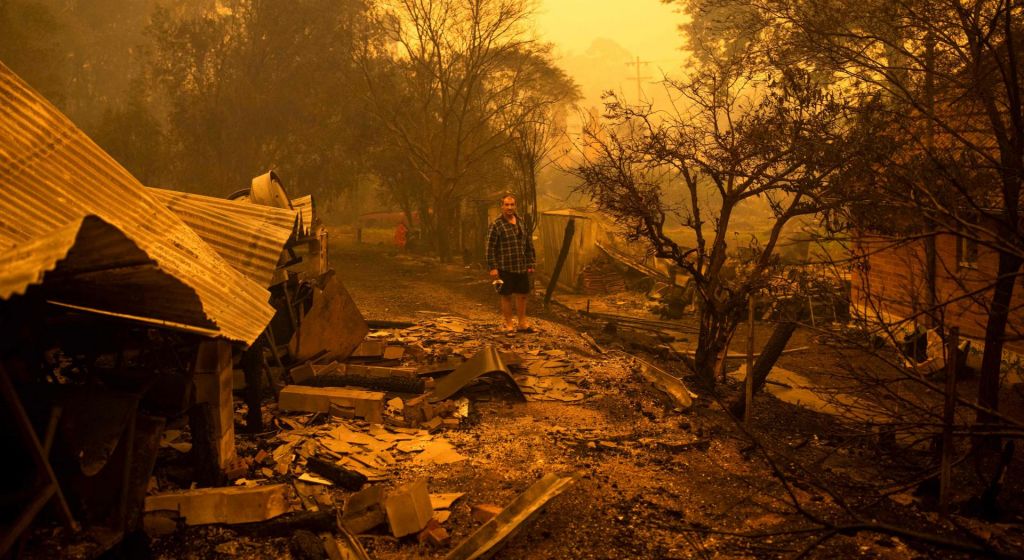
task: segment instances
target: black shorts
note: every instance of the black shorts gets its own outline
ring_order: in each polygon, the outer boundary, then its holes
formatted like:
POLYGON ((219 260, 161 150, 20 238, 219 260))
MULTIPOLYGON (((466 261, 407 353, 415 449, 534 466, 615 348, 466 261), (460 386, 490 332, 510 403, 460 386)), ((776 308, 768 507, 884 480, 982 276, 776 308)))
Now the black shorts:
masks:
POLYGON ((514 294, 530 294, 530 288, 529 276, 527 272, 520 273, 510 272, 499 270, 499 278, 504 282, 499 292, 503 296, 514 294))

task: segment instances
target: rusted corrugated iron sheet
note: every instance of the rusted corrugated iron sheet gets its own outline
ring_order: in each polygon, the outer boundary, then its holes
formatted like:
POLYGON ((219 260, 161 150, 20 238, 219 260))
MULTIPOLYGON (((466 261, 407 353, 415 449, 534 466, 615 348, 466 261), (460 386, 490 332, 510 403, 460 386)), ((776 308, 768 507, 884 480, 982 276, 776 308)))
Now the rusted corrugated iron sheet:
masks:
POLYGON ((312 226, 314 218, 314 204, 312 195, 307 195, 291 200, 291 204, 294 209, 300 213, 300 218, 302 230, 301 235, 312 235, 312 226))
POLYGON ((148 188, 148 192, 178 216, 233 266, 262 286, 269 286, 287 240, 297 231, 298 215, 296 211, 162 189, 148 188))
POLYGON ((119 229, 96 216, 88 215, 0 255, 0 300, 24 293, 31 287, 44 299, 67 306, 212 335, 218 335, 216 325, 206 315, 199 297, 192 288, 160 268, 154 260, 119 229), (139 316, 138 310, 148 308, 149 300, 168 297, 177 303, 177 307, 159 317, 139 316))
MULTIPOLYGON (((195 327, 214 325, 219 333, 230 339, 251 342, 260 334, 274 312, 267 291, 233 268, 173 213, 146 193, 144 187, 60 112, 0 62, 0 253, 10 251, 77 222, 87 215, 95 215, 119 230, 164 272, 192 290, 201 303, 206 322, 195 327)), ((99 271, 87 286, 105 294, 94 296, 108 303, 123 300, 129 309, 103 310, 156 320, 176 321, 182 307, 192 305, 182 292, 125 294, 113 287, 135 272, 99 271)), ((10 263, 20 274, 32 277, 44 263, 28 259, 10 263)), ((64 301, 69 304, 80 305, 77 301, 64 301)), ((186 324, 203 323, 192 319, 186 324)))

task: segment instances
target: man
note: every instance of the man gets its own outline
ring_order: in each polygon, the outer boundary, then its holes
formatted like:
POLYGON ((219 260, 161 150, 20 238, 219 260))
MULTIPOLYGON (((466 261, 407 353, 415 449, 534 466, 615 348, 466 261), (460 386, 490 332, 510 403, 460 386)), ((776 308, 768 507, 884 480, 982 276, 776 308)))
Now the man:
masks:
POLYGON ((532 326, 528 324, 526 316, 526 302, 530 289, 529 274, 535 270, 535 253, 532 241, 521 220, 516 213, 516 198, 509 194, 501 199, 501 216, 490 225, 486 245, 486 258, 491 278, 503 280, 500 291, 501 299, 501 309, 504 320, 504 329, 507 336, 512 337, 516 332, 516 326, 513 322, 513 302, 518 321, 519 332, 535 332, 532 326))

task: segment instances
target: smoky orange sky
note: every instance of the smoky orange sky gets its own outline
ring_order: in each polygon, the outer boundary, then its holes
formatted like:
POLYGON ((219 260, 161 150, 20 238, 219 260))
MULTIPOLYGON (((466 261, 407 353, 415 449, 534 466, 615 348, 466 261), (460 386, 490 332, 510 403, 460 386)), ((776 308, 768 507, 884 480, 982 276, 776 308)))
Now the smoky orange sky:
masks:
POLYGON ((684 20, 674 7, 657 0, 540 0, 537 7, 537 26, 541 39, 555 43, 556 57, 563 68, 574 77, 581 87, 585 104, 598 104, 601 92, 609 89, 623 92, 629 98, 636 98, 636 66, 626 64, 638 58, 646 63, 641 66, 640 76, 644 76, 643 95, 652 96, 659 87, 651 83, 660 79, 664 72, 671 72, 682 64, 685 55, 680 50, 682 39, 677 26, 684 20))

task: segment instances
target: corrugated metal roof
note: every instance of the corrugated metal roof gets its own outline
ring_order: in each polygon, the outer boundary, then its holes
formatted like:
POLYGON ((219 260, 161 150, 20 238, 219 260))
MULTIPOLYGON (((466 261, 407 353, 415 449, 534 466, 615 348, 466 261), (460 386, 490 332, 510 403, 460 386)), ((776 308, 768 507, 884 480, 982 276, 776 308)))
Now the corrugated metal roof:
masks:
POLYGON ((591 219, 595 217, 596 213, 577 209, 568 208, 566 209, 550 210, 541 212, 541 215, 563 216, 567 217, 569 216, 584 219, 591 219))
POLYGON ((262 286, 269 286, 287 241, 297 231, 298 215, 296 211, 156 188, 148 188, 148 192, 178 216, 233 266, 262 286))
POLYGON ((91 215, 75 219, 71 223, 0 255, 0 300, 32 290, 43 298, 55 303, 134 318, 205 333, 215 332, 216 326, 204 313, 202 303, 195 291, 181 281, 158 267, 153 259, 119 229, 98 217, 91 215), (138 310, 147 308, 147 299, 170 298, 176 303, 176 307, 158 318, 137 316, 138 310))
MULTIPOLYGON (((53 234, 92 213, 119 230, 163 271, 194 292, 201 303, 206 325, 214 325, 224 337, 250 343, 259 335, 275 311, 268 303, 269 293, 232 267, 171 211, 148 195, 141 184, 61 113, 0 62, 0 251, 10 250, 53 234)), ((176 322, 181 307, 191 305, 184 293, 173 291, 165 293, 115 293, 104 305, 122 301, 131 308, 110 310, 123 314, 176 322)), ((124 280, 112 271, 103 271, 81 288, 104 289, 109 283, 124 280)), ((29 278, 38 274, 45 261, 21 260, 8 264, 29 278)), ((202 323, 193 318, 185 324, 202 323)), ((78 301, 64 301, 77 306, 78 301)))

